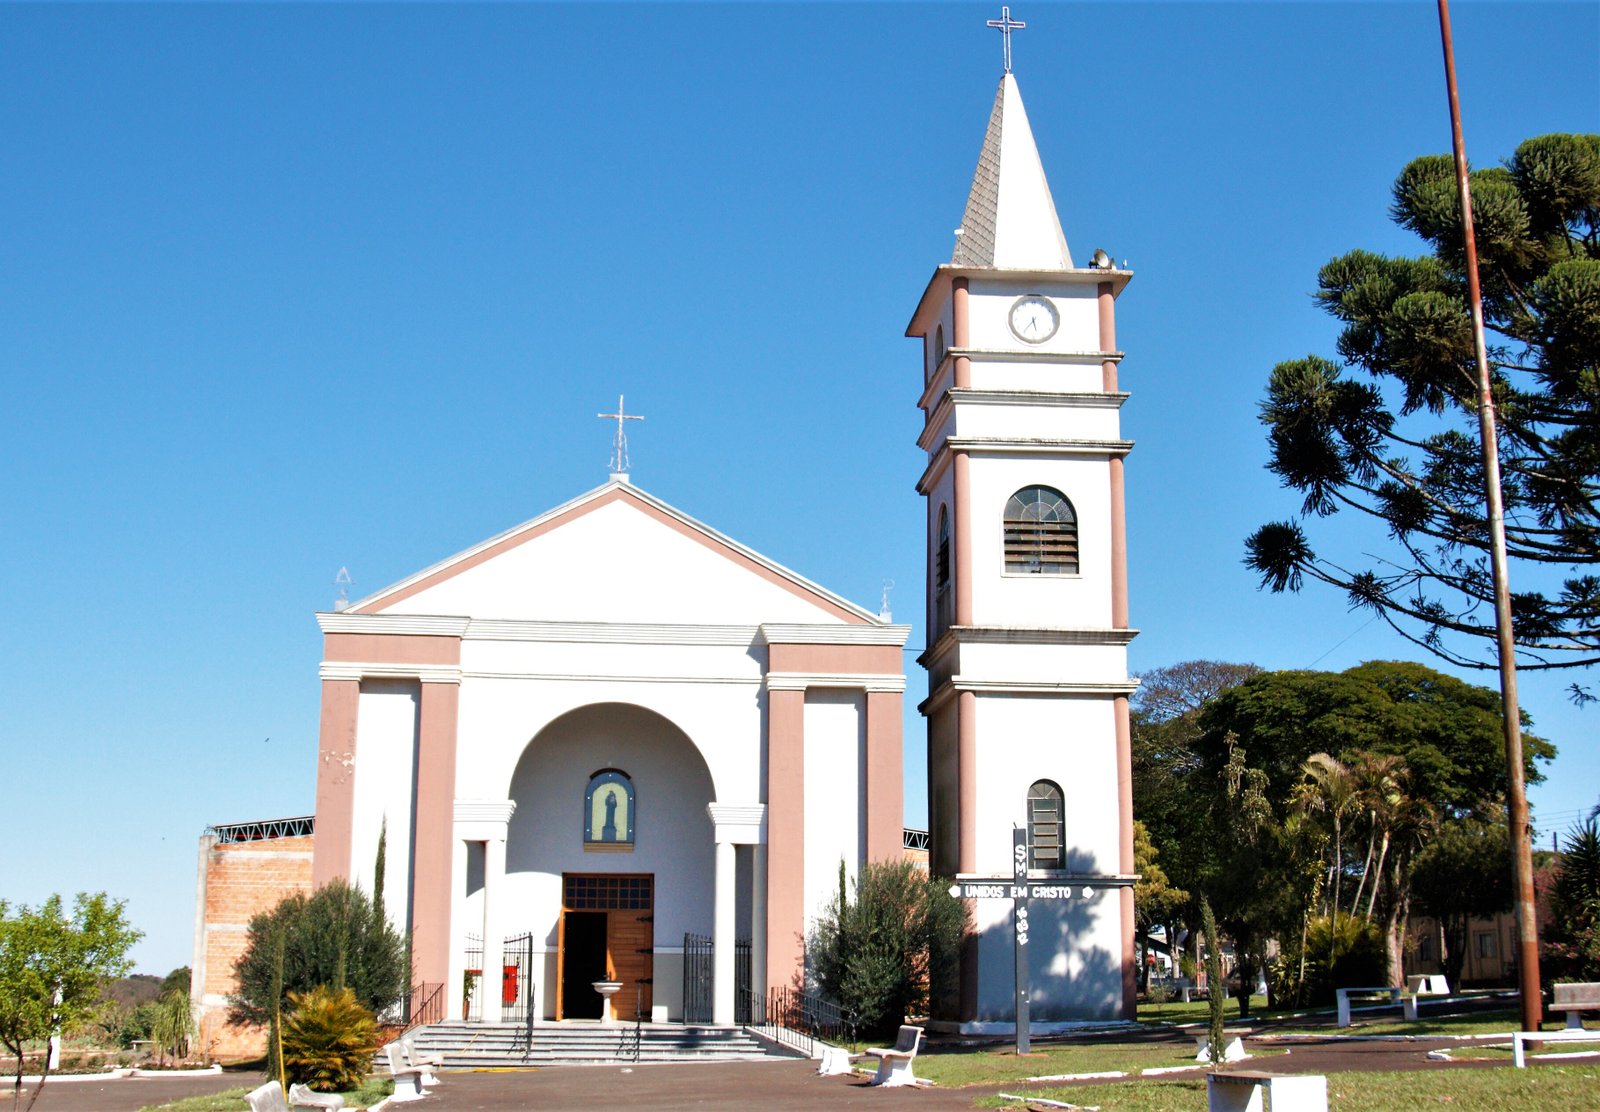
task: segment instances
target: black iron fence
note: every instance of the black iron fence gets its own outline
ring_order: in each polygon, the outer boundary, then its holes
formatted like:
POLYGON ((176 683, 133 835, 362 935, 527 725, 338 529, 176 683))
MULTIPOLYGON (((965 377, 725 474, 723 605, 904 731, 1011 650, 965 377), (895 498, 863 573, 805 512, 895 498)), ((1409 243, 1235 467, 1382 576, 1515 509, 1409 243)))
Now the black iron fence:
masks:
MULTIPOLYGON (((683 1022, 691 1024, 708 1024, 714 1021, 713 1005, 714 983, 714 943, 711 937, 689 933, 684 935, 683 991, 684 1009, 683 1022)), ((751 1014, 749 1010, 752 980, 752 945, 750 939, 738 939, 735 943, 735 1023, 743 1025, 750 1022, 751 1014)))
POLYGON ((521 1024, 530 1028, 534 1018, 531 1007, 535 958, 533 933, 507 937, 503 943, 500 977, 484 979, 483 946, 480 936, 470 934, 465 952, 466 967, 462 993, 462 1017, 470 1022, 482 1021, 484 992, 498 990, 501 994, 501 1022, 521 1024))
POLYGON ((783 987, 773 987, 765 995, 746 990, 740 996, 742 1008, 748 1018, 740 1022, 778 1043, 810 1053, 812 1040, 819 1040, 836 1046, 857 1041, 857 1017, 834 1002, 818 995, 783 987))

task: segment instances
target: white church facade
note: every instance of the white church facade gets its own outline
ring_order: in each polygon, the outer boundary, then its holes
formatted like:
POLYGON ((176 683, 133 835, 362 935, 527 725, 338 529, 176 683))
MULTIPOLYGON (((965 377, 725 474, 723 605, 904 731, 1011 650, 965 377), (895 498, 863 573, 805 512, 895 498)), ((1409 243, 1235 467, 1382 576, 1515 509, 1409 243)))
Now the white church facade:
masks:
MULTIPOLYGON (((838 868, 903 857, 903 658, 910 630, 826 590, 645 492, 619 473, 608 483, 340 610, 322 613, 321 711, 311 884, 342 878, 370 889, 381 835, 386 841, 385 906, 411 942, 414 983, 441 993, 448 1018, 565 1020, 599 1015, 595 980, 618 981, 617 1016, 735 1023, 742 989, 805 984, 805 936, 838 887, 838 868), (712 989, 702 1012, 684 985, 686 936, 710 941, 712 989)), ((1029 831, 1029 875, 1073 890, 1073 897, 1032 908, 1031 1016, 1038 1025, 1133 1017, 1132 817, 1126 648, 1129 641, 1120 405, 1113 303, 1131 276, 1098 251, 1089 268, 1073 265, 1013 76, 1005 73, 994 106, 952 261, 936 268, 906 331, 922 344, 920 394, 926 467, 916 485, 927 506, 926 702, 930 868, 940 876, 1011 876, 1013 828, 1029 831)), ((936 1019, 967 1032, 1002 1031, 1016 1023, 1010 900, 977 901, 957 998, 935 1002, 936 1019)), ((216 967, 206 974, 203 911, 195 972, 208 1004, 220 1004, 216 967)))

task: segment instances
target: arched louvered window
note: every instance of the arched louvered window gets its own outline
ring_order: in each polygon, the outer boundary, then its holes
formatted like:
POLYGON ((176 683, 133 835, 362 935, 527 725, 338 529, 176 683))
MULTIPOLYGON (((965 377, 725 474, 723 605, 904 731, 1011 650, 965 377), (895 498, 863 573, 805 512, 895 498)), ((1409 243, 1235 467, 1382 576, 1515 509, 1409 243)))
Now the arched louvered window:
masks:
POLYGON ((939 513, 934 574, 935 588, 935 636, 949 628, 953 621, 953 596, 949 521, 947 509, 941 506, 939 513))
POLYGON ((1065 868, 1063 824, 1063 796, 1060 788, 1051 781, 1042 780, 1034 783, 1029 789, 1027 802, 1028 820, 1028 837, 1030 849, 1030 869, 1059 870, 1065 868))
POLYGON ((1008 500, 1004 515, 1004 563, 1006 572, 1045 575, 1076 574, 1079 570, 1077 521, 1073 507, 1063 494, 1049 487, 1035 486, 1019 490, 1008 500))

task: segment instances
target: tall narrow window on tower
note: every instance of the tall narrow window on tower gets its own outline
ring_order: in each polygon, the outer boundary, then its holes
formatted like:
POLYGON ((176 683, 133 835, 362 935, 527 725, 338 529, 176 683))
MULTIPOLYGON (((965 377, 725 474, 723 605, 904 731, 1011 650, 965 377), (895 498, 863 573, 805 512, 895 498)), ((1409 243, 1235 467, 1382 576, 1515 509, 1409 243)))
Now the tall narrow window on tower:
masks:
POLYGON ((949 627, 953 620, 953 595, 951 577, 951 558, 948 513, 945 507, 941 507, 939 512, 935 570, 935 609, 936 619, 935 638, 949 627))
POLYGON ((1036 486, 1019 490, 1008 501, 1004 515, 1004 564, 1007 573, 1058 575, 1076 574, 1079 570, 1078 539, 1076 515, 1069 501, 1060 492, 1048 487, 1036 486))
POLYGON ((1030 869, 1059 870, 1065 868, 1064 856, 1063 821, 1063 796, 1060 788, 1050 781, 1042 780, 1031 785, 1028 794, 1028 838, 1030 849, 1030 869))

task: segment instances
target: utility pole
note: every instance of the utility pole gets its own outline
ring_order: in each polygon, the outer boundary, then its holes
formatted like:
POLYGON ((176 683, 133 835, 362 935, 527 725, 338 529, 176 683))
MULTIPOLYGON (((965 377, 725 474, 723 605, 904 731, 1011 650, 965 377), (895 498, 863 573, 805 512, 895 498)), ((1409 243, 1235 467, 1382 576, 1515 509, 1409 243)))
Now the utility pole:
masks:
POLYGON ((1468 292, 1476 356, 1479 428, 1484 471, 1496 623, 1496 634, 1508 778, 1508 817, 1513 860, 1515 913, 1518 929, 1518 969, 1522 1031, 1540 1030, 1542 1009, 1531 851, 1531 832, 1526 795, 1502 497, 1491 374, 1488 364, 1467 163, 1461 121, 1448 4, 1448 0, 1437 0, 1451 121, 1454 156, 1464 236, 1468 292))

